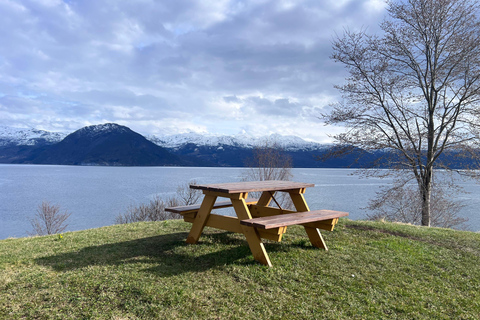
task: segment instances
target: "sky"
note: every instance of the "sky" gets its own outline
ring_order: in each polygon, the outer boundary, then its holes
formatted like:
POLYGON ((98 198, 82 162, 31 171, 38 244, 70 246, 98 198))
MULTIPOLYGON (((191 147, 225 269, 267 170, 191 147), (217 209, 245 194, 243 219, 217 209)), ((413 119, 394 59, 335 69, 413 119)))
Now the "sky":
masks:
POLYGON ((0 0, 0 125, 56 131, 71 132, 85 126, 110 122, 118 123, 146 135, 160 135, 193 132, 204 134, 229 135, 244 133, 254 136, 263 136, 272 134, 295 135, 310 141, 330 142, 329 135, 341 132, 344 128, 325 126, 319 118, 319 114, 341 98, 334 86, 343 84, 346 74, 344 67, 331 59, 333 38, 347 29, 375 32, 386 14, 385 3, 381 0, 257 0, 253 1, 209 0, 0 0))

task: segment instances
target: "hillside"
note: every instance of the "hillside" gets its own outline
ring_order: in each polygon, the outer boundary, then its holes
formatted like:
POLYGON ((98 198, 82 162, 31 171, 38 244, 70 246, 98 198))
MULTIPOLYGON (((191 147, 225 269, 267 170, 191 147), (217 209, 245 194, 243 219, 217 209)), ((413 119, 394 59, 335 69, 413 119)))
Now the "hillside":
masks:
POLYGON ((61 141, 67 134, 60 132, 52 132, 43 130, 33 129, 28 129, 0 126, 0 146, 15 146, 20 145, 24 146, 47 145, 55 143, 61 141))
POLYGON ((352 166, 357 167, 366 161, 370 161, 376 156, 371 154, 356 164, 357 154, 348 155, 344 157, 319 161, 319 157, 330 151, 332 146, 307 141, 295 136, 272 135, 263 137, 253 137, 244 133, 233 136, 202 135, 193 133, 159 136, 143 136, 126 127, 111 123, 106 123, 82 128, 70 134, 50 132, 32 129, 21 129, 5 127, 0 127, 0 163, 54 164, 83 165, 125 165, 129 166, 146 165, 165 165, 241 167, 245 166, 255 147, 262 146, 268 141, 277 145, 291 158, 294 167, 342 168, 352 166))
POLYGON ((281 243, 267 243, 266 248, 275 267, 268 268, 255 263, 243 236, 217 231, 207 228, 198 245, 186 245, 185 241, 190 225, 180 220, 119 225, 64 234, 62 239, 55 235, 42 237, 1 240, 0 246, 0 319, 76 319, 80 318, 113 319, 478 319, 480 315, 480 234, 445 229, 425 228, 390 223, 354 221, 342 219, 334 232, 323 232, 330 250, 326 252, 311 247, 301 227, 290 227, 281 243))
MULTIPOLYGON (((253 137, 244 133, 233 136, 204 135, 193 133, 159 136, 144 136, 124 126, 112 123, 106 123, 82 128, 70 134, 31 129, 19 129, 0 126, 0 163, 52 164, 75 165, 140 166, 187 166, 210 167, 245 167, 252 156, 255 147, 264 146, 266 142, 273 143, 292 159, 292 166, 298 168, 358 168, 376 166, 382 168, 390 168, 387 158, 396 159, 391 151, 367 151, 353 147, 350 153, 335 157, 325 157, 336 150, 336 146, 306 141, 298 137, 290 136, 273 135, 262 137, 253 137)), ((442 169, 446 165, 452 168, 479 168, 479 164, 453 150, 443 152, 437 162, 438 167, 442 169)))
POLYGON ((82 128, 70 134, 59 142, 46 148, 37 154, 31 156, 25 160, 26 163, 43 164, 80 165, 109 165, 132 166, 150 166, 179 165, 183 163, 178 156, 172 154, 165 149, 149 141, 142 136, 126 127, 115 124, 104 124, 92 126, 82 128))

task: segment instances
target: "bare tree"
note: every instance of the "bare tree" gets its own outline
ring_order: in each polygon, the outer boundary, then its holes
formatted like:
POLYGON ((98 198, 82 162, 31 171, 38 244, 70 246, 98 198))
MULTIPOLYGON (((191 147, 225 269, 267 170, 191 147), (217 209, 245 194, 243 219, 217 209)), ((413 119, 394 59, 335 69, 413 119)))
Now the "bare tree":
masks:
MULTIPOLYGON (((292 162, 291 157, 284 153, 278 143, 266 141, 263 145, 259 146, 254 149, 252 158, 247 160, 247 166, 249 167, 244 173, 242 179, 244 181, 288 180, 292 177, 291 169, 292 167, 292 162)), ((293 207, 293 204, 289 198, 285 196, 285 193, 281 193, 279 197, 276 199, 281 207, 285 209, 293 207)), ((254 194, 254 196, 259 196, 259 194, 254 194)))
POLYGON ((202 191, 198 189, 194 189, 190 188, 190 185, 194 185, 198 183, 194 180, 189 183, 186 183, 177 187, 175 199, 180 203, 176 205, 189 205, 190 205, 198 203, 202 195, 202 191))
MULTIPOLYGON (((421 225, 422 200, 416 186, 411 184, 405 184, 397 180, 392 188, 385 187, 378 193, 376 198, 370 201, 367 209, 371 210, 375 213, 368 215, 368 218, 374 220, 383 220, 410 223, 417 225, 421 225)), ((464 205, 451 199, 452 193, 461 192, 461 190, 451 186, 447 183, 438 185, 437 187, 436 183, 432 189, 432 213, 431 226, 447 228, 454 228, 452 227, 462 228, 463 223, 469 220, 458 216, 458 214, 464 205)))
POLYGON ((40 204, 38 208, 34 218, 30 220, 31 224, 33 228, 33 232, 29 232, 30 235, 44 235, 55 234, 60 233, 64 231, 68 225, 65 222, 71 214, 65 210, 65 211, 61 213, 59 205, 52 205, 47 201, 43 201, 41 205, 40 204))
MULTIPOLYGON (((121 224, 143 221, 160 221, 172 219, 177 219, 181 218, 181 215, 174 213, 166 212, 164 208, 185 205, 189 205, 197 203, 202 194, 200 190, 196 189, 192 189, 189 187, 189 183, 177 186, 176 195, 165 200, 157 196, 155 197, 146 204, 141 204, 137 206, 132 206, 128 208, 126 212, 117 216, 114 223, 121 224)), ((197 182, 193 181, 194 185, 197 182)))
POLYGON ((291 176, 292 161, 290 157, 284 153, 282 149, 277 143, 267 141, 262 145, 254 148, 252 158, 247 160, 246 164, 249 168, 247 172, 243 175, 243 180, 248 181, 283 180, 290 180, 291 176))
POLYGON ((165 211, 165 207, 169 206, 171 202, 172 203, 176 203, 176 199, 175 201, 174 198, 170 199, 168 205, 160 197, 156 196, 146 204, 141 204, 137 206, 133 206, 129 207, 125 213, 120 215, 115 218, 115 223, 119 224, 123 224, 141 221, 161 221, 171 219, 180 218, 180 216, 165 211))
MULTIPOLYGON (((452 169, 451 164, 442 160, 442 156, 448 151, 467 158, 478 168, 479 158, 480 116, 480 24, 477 16, 479 7, 476 1, 462 0, 408 0, 403 1, 388 1, 388 16, 380 26, 383 32, 381 36, 368 35, 365 30, 358 32, 347 31, 334 39, 332 58, 345 66, 349 74, 345 84, 337 87, 342 93, 344 102, 334 105, 330 113, 322 115, 326 123, 346 126, 346 131, 334 137, 339 145, 357 147, 366 150, 386 150, 385 154, 393 155, 388 160, 391 168, 401 175, 407 174, 416 183, 418 195, 421 200, 421 225, 430 226, 432 222, 432 189, 439 185, 434 183, 434 168, 452 169)), ((474 174, 473 170, 461 172, 474 174)))

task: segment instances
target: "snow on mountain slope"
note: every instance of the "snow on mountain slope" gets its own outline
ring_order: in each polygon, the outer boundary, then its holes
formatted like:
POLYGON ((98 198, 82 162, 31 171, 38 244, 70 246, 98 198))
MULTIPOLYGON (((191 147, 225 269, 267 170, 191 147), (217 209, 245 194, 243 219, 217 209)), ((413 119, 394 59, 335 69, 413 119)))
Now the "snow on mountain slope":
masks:
POLYGON ((164 136, 147 136, 146 138, 160 146, 168 148, 179 148, 188 143, 192 143, 201 146, 220 146, 225 145, 249 148, 253 148, 267 144, 274 144, 278 145, 284 149, 289 151, 304 150, 317 150, 325 147, 325 145, 318 143, 306 141, 296 136, 284 136, 277 134, 273 134, 269 136, 260 137, 256 137, 243 133, 232 136, 206 134, 190 133, 183 133, 185 134, 180 134, 164 136))
MULTIPOLYGON (((0 126, 0 146, 13 145, 30 145, 32 146, 40 143, 53 144, 62 140, 71 133, 59 132, 51 132, 43 130, 10 127, 4 126, 0 126)), ((119 132, 128 130, 128 128, 114 123, 107 123, 103 124, 95 125, 84 127, 75 132, 79 134, 86 134, 91 136, 100 135, 108 132, 115 131, 119 132)))
POLYGON ((61 141, 67 134, 62 132, 51 132, 37 129, 17 128, 4 126, 0 126, 0 146, 13 145, 35 145, 40 143, 51 144, 61 141))
MULTIPOLYGON (((288 151, 309 150, 325 149, 326 145, 318 143, 306 141, 296 136, 285 136, 277 134, 273 134, 269 136, 259 137, 253 136, 246 133, 241 133, 233 136, 193 133, 158 136, 151 135, 145 137, 152 142, 162 147, 171 148, 179 148, 188 143, 192 143, 199 146, 232 146, 246 148, 252 148, 268 144, 275 144, 288 151)), ((15 145, 25 145, 52 144, 60 141, 66 137, 69 133, 61 132, 52 132, 34 129, 17 128, 0 126, 0 146, 15 145)), ((101 124, 85 127, 77 131, 95 135, 105 133, 111 131, 125 130, 128 128, 112 123, 101 124)))
POLYGON ((102 124, 87 126, 82 128, 74 132, 75 134, 87 136, 92 137, 98 136, 110 132, 123 133, 131 131, 129 128, 124 126, 113 123, 104 123, 106 124, 102 124))

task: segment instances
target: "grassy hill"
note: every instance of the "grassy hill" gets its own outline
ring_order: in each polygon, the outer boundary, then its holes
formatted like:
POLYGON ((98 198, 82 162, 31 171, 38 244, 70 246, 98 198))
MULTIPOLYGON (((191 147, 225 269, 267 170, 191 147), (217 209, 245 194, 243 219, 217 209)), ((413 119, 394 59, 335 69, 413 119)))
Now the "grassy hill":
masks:
POLYGON ((206 228, 199 245, 186 245, 185 240, 190 225, 181 221, 152 222, 121 225, 64 234, 62 239, 56 236, 0 240, 0 319, 249 319, 480 319, 480 234, 435 228, 430 229, 389 223, 352 221, 344 219, 333 232, 323 232, 329 248, 328 252, 312 248, 301 227, 290 227, 281 243, 266 243, 274 268, 267 268, 255 262, 242 236, 206 228))

